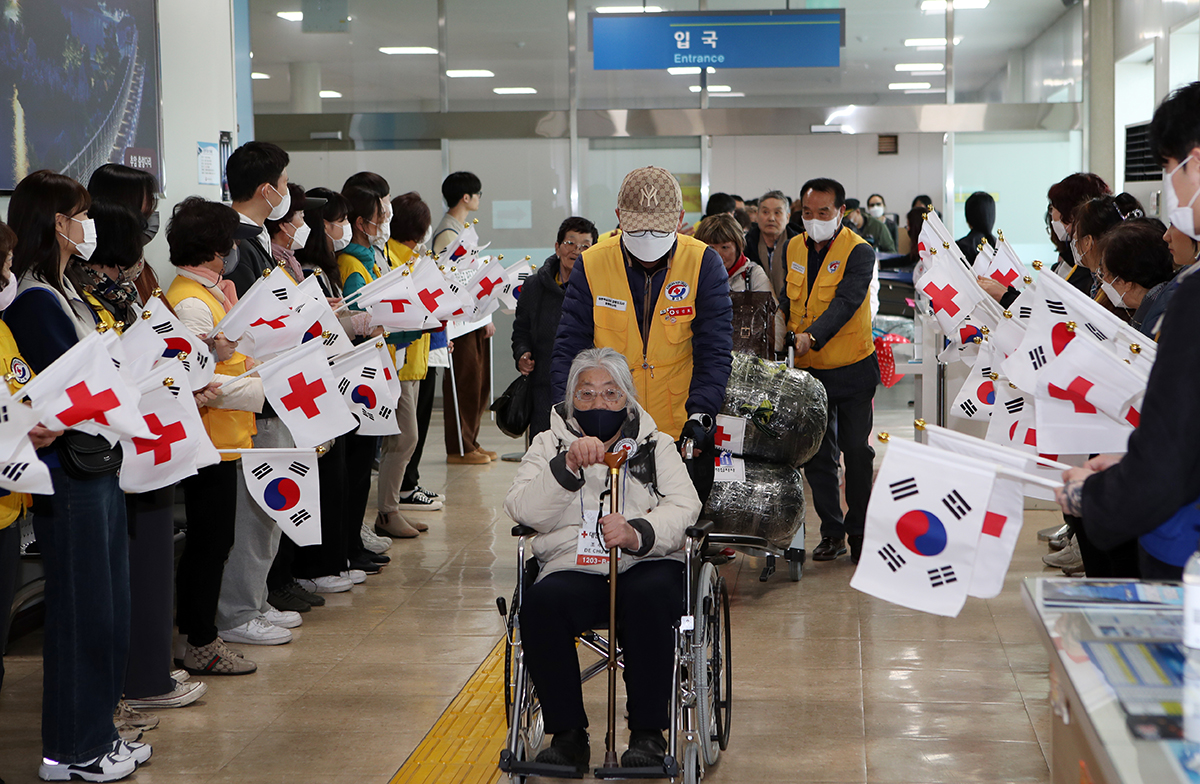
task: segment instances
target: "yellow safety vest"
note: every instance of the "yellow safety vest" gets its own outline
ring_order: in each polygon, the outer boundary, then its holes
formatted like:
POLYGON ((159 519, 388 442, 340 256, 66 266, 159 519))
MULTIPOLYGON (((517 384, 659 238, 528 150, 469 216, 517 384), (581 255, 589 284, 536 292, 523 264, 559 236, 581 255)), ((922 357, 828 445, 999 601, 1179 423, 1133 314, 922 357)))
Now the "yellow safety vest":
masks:
POLYGON ((594 346, 611 348, 626 356, 641 404, 651 415, 660 431, 678 439, 687 417, 686 404, 689 394, 693 368, 692 333, 699 274, 706 244, 681 234, 674 255, 670 260, 657 303, 645 316, 649 334, 644 347, 632 298, 619 236, 604 240, 583 253, 583 270, 593 297, 594 346))
MULTIPOLYGON (((14 393, 31 380, 33 373, 21 356, 16 342, 10 330, 4 322, 0 320, 0 360, 2 372, 9 375, 8 383, 9 391, 14 393)), ((0 497, 0 529, 6 528, 16 521, 32 501, 27 494, 1 490, 4 495, 0 497)))
MULTIPOLYGON (((247 449, 253 447, 252 436, 257 432, 254 412, 204 407, 198 409, 206 431, 217 449, 247 449)), ((197 298, 209 307, 216 325, 227 313, 219 301, 201 284, 183 276, 176 276, 167 292, 167 298, 170 305, 175 308, 184 299, 197 298)), ((246 371, 247 356, 235 352, 229 360, 217 364, 216 372, 221 375, 236 376, 246 371)), ((237 460, 239 456, 235 454, 224 454, 220 457, 225 461, 237 460)))
MULTIPOLYGON (((422 333, 420 337, 410 343, 406 349, 405 364, 397 369, 397 377, 399 381, 412 380, 420 380, 425 378, 428 368, 430 337, 428 333, 422 333)), ((411 273, 414 267, 413 252, 408 246, 391 239, 387 243, 387 258, 393 269, 398 268, 402 265, 407 266, 411 273)))
POLYGON ((91 293, 84 291, 80 291, 82 297, 96 315, 100 323, 109 328, 115 328, 117 323, 114 315, 91 293))
MULTIPOLYGON (((866 242, 850 229, 843 228, 827 252, 810 293, 808 287, 807 235, 802 233, 787 243, 787 258, 786 291, 790 304, 788 329, 798 335, 808 329, 828 308, 845 273, 848 258, 853 248, 866 242)), ((818 350, 811 350, 804 355, 795 358, 795 365, 802 368, 829 369, 847 366, 866 358, 874 352, 869 295, 846 324, 818 350)))

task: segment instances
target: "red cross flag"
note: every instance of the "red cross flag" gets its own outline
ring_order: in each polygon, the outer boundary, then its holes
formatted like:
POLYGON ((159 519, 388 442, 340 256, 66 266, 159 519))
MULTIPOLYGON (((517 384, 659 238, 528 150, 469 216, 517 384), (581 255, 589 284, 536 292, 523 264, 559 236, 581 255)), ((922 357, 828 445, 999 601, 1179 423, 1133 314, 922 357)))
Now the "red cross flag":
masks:
POLYGON ((337 383, 337 390, 342 396, 350 410, 358 419, 358 434, 363 435, 398 435, 400 431, 396 417, 396 408, 399 396, 392 394, 392 384, 389 379, 390 355, 379 350, 386 344, 381 340, 362 344, 353 351, 343 355, 332 363, 331 372, 337 383))
MULTIPOLYGON (((1022 482, 1005 476, 996 476, 987 504, 968 591, 969 596, 987 599, 1000 594, 1023 523, 1024 495, 1022 482)), ((927 444, 932 447, 985 462, 991 462, 1024 473, 1029 461, 1014 453, 1006 453, 993 448, 984 441, 964 434, 956 434, 934 426, 926 426, 927 444)))
POLYGON ((496 259, 485 258, 477 274, 469 284, 468 293, 474 301, 475 312, 480 315, 487 315, 499 308, 500 304, 499 298, 508 281, 506 271, 496 259))
POLYGON ((219 462, 220 458, 205 429, 190 393, 177 382, 187 376, 179 359, 173 359, 152 370, 146 380, 138 407, 151 434, 150 438, 121 438, 123 461, 119 479, 122 490, 129 493, 149 492, 175 483, 195 474, 198 469, 219 462))
POLYGON ((425 310, 435 319, 440 321, 449 319, 454 313, 463 309, 463 303, 450 291, 450 285, 433 263, 418 263, 412 272, 411 279, 418 298, 425 310))
POLYGON ((1126 451, 1128 438, 1141 416, 1130 404, 1145 391, 1146 378, 1116 358, 1097 341, 1078 339, 1069 343, 1037 378, 1037 427, 1042 448, 1070 454, 1113 453, 1126 451))
POLYGON ((223 333, 227 339, 239 341, 238 352, 260 361, 299 345, 312 321, 306 322, 293 311, 293 307, 305 300, 299 293, 296 286, 286 274, 279 272, 261 278, 254 283, 213 329, 213 334, 223 333))
POLYGON ((99 333, 92 333, 72 347, 23 387, 21 394, 28 397, 35 407, 43 411, 42 424, 54 430, 74 429, 94 435, 102 435, 114 446, 122 436, 151 437, 138 409, 139 393, 123 380, 113 364, 99 333))
POLYGON ((371 297, 358 299, 356 305, 365 309, 371 314, 371 326, 381 326, 390 330, 419 330, 438 326, 437 320, 432 319, 417 293, 409 274, 392 279, 388 286, 375 292, 371 297))
POLYGON ((926 273, 916 284, 917 290, 927 298, 934 315, 945 334, 953 334, 958 325, 966 318, 987 295, 978 284, 966 267, 949 255, 937 257, 926 273))
POLYGON ((960 455, 949 455, 931 447, 898 439, 890 440, 870 498, 860 561, 851 582, 851 587, 881 599, 924 612, 953 617, 960 613, 972 581, 977 549, 996 473, 995 465, 960 455))
POLYGON ((244 479, 249 494, 264 511, 298 546, 321 545, 320 510, 320 498, 317 455, 314 450, 286 449, 256 449, 244 451, 241 461, 244 479))
POLYGON ((950 416, 976 421, 985 420, 990 417, 995 399, 995 386, 998 379, 992 377, 998 375, 990 340, 984 340, 980 346, 971 371, 958 393, 949 411, 950 416))
POLYGON ((40 421, 39 412, 14 400, 9 393, 7 385, 0 385, 0 490, 0 496, 15 492, 51 495, 54 491, 49 470, 36 454, 36 450, 28 436, 29 431, 40 421))
POLYGON ((258 367, 265 394, 277 414, 287 427, 297 447, 314 447, 354 429, 357 423, 339 394, 321 345, 314 341, 258 367))
POLYGON ((468 225, 460 232, 455 240, 439 257, 438 262, 448 269, 452 267, 460 269, 473 269, 478 262, 480 252, 485 249, 488 245, 479 246, 479 238, 476 230, 473 225, 468 225))
POLYGON ((740 455, 743 451, 746 426, 747 422, 745 418, 719 414, 715 417, 714 444, 717 449, 740 455))
MULTIPOLYGON (((213 380, 216 363, 206 344, 197 336, 184 326, 159 298, 153 296, 147 302, 138 321, 125 329, 121 339, 127 356, 132 358, 149 357, 156 363, 166 359, 180 358, 187 376, 189 387, 193 392, 202 388, 213 380)), ((137 373, 139 379, 151 369, 138 367, 137 373)))
POLYGON ((1005 240, 1001 239, 997 248, 989 256, 988 263, 981 276, 990 278, 1006 287, 1012 286, 1019 289, 1023 287, 1023 281, 1028 272, 1009 243, 1005 240))

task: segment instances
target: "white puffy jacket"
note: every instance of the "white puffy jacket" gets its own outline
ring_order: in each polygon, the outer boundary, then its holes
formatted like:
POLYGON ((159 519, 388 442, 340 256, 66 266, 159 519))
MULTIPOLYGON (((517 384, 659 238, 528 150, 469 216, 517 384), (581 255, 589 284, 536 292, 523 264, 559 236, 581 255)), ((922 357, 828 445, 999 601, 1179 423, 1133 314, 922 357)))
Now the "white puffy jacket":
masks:
MULTIPOLYGON (((578 565, 576 561, 577 543, 585 509, 600 510, 600 518, 608 513, 608 497, 600 498, 606 487, 607 466, 601 464, 585 467, 579 476, 566 468, 565 455, 572 442, 581 436, 576 421, 564 422, 565 408, 561 403, 551 412, 551 428, 535 437, 523 459, 505 501, 505 510, 514 521, 539 531, 532 541, 533 552, 541 565, 540 577, 555 571, 571 569, 607 575, 608 564, 578 565)), ((636 409, 623 426, 621 438, 632 437, 637 447, 621 470, 621 506, 626 520, 641 534, 642 546, 637 552, 623 551, 619 565, 621 572, 640 561, 668 558, 682 561, 687 528, 698 519, 702 506, 673 439, 658 431, 650 415, 635 403, 636 409)))

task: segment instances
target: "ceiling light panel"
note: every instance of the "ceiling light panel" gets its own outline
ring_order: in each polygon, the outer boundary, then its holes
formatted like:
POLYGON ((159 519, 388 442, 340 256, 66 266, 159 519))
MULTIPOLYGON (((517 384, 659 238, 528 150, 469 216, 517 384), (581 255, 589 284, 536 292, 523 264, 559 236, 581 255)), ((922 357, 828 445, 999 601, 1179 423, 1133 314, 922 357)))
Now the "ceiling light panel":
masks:
POLYGON ((890 83, 888 86, 889 90, 925 90, 930 89, 931 85, 929 82, 900 82, 896 83, 890 83))
POLYGON ((254 80, 267 80, 271 78, 269 74, 264 73, 260 72, 252 72, 251 77, 254 80))
POLYGON ((276 16, 282 19, 293 22, 303 22, 303 12, 297 11, 282 11, 277 13, 276 16))
POLYGON ((900 63, 895 66, 895 71, 900 72, 927 71, 940 72, 944 70, 944 65, 940 63, 900 63))
POLYGON ((530 87, 500 87, 492 89, 494 93, 500 95, 528 95, 537 94, 537 89, 530 87))
POLYGON ((322 98, 341 98, 343 97, 342 93, 337 91, 331 90, 321 90, 318 95, 322 98))
MULTIPOLYGON (((691 67, 673 67, 667 69, 669 74, 674 75, 700 75, 700 69, 697 65, 691 67)), ((707 73, 712 74, 716 73, 716 69, 712 67, 707 67, 707 73)))
MULTIPOLYGON (((946 0, 922 0, 920 7, 921 13, 932 14, 945 13, 947 5, 946 0)), ((977 10, 986 8, 989 4, 989 0, 954 0, 954 8, 956 11, 963 10, 977 10)))
POLYGON ((438 54, 438 50, 434 48, 425 46, 394 46, 390 47, 380 47, 379 51, 384 54, 391 55, 422 54, 438 54))
POLYGON ((657 6, 602 6, 595 9, 597 13, 606 14, 637 13, 661 13, 663 9, 657 6))
MULTIPOLYGON (((707 88, 710 93, 729 93, 733 89, 728 85, 708 85, 707 88)), ((702 88, 698 85, 690 85, 689 90, 694 93, 699 93, 702 88)))
POLYGON ((446 75, 450 78, 493 78, 495 75, 492 71, 483 69, 462 69, 458 70, 447 70, 446 75))

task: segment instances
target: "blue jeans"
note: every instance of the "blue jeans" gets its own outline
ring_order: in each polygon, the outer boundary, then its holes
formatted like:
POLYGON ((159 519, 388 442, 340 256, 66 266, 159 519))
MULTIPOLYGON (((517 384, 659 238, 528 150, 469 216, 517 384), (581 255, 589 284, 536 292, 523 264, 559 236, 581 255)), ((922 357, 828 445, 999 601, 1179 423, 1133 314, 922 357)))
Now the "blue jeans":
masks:
POLYGON ((109 752, 118 737, 111 718, 123 690, 129 642, 130 611, 128 549, 125 502, 116 474, 86 480, 72 479, 61 468, 51 467, 55 495, 34 497, 34 528, 42 554, 46 580, 42 734, 43 756, 63 763, 80 763, 109 752))

